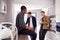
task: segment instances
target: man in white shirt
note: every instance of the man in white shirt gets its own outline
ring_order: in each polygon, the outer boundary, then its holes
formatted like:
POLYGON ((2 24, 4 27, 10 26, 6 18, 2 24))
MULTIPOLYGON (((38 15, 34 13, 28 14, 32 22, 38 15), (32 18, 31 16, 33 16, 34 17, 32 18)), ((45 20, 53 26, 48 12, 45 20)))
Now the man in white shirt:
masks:
POLYGON ((28 12, 29 18, 28 16, 26 24, 29 24, 27 25, 33 29, 33 31, 35 31, 37 24, 36 23, 36 19, 34 16, 33 17, 31 12, 28 12))
MULTIPOLYGON (((34 35, 35 38, 33 39, 36 39, 37 35, 35 32, 35 30, 37 26, 36 22, 36 18, 33 16, 32 16, 31 12, 28 12, 28 16, 29 16, 27 19, 26 25, 27 23, 29 28, 30 27, 33 29, 29 30, 35 33, 33 34, 29 33, 32 35, 34 35), (36 36, 35 37, 35 35, 36 35, 36 36)), ((29 31, 28 30, 28 32, 29 32, 29 31)), ((31 37, 31 39, 32 39, 32 38, 31 37)))
POLYGON ((33 28, 32 17, 30 19, 30 27, 32 27, 33 28))

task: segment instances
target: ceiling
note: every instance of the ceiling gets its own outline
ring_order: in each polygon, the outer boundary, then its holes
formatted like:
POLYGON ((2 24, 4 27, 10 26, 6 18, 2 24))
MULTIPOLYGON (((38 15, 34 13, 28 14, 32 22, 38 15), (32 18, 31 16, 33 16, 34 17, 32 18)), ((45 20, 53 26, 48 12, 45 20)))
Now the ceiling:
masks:
POLYGON ((36 8, 34 9, 46 8, 52 8, 50 7, 54 6, 55 1, 54 3, 55 0, 13 0, 14 4, 25 5, 29 7, 32 7, 33 9, 36 8))

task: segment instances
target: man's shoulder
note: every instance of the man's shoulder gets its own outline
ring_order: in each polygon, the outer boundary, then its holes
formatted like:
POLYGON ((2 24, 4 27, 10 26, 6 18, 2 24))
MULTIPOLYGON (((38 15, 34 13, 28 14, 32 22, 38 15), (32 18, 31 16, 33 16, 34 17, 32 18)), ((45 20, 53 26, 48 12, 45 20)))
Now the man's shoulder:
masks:
POLYGON ((50 18, 47 16, 45 16, 45 18, 50 18))
POLYGON ((45 16, 46 19, 49 19, 49 16, 45 16))
POLYGON ((34 16, 31 17, 36 18, 34 16))
POLYGON ((26 18, 29 19, 31 17, 26 18))
POLYGON ((34 18, 37 18, 33 16, 31 16, 34 18))
POLYGON ((21 15, 21 13, 18 13, 17 15, 18 19, 21 15))
POLYGON ((18 14, 18 16, 22 14, 20 11, 18 14))
POLYGON ((19 12, 18 15, 22 13, 20 12, 19 12))

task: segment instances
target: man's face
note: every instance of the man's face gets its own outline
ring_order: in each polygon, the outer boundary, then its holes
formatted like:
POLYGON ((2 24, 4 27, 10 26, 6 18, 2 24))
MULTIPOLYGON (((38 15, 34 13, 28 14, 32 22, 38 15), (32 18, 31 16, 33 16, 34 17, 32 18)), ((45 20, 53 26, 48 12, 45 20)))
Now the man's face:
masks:
POLYGON ((24 9, 23 11, 24 15, 27 11, 27 9, 24 9))
POLYGON ((46 16, 44 15, 46 14, 41 12, 41 16, 46 16))
POLYGON ((29 17, 32 17, 32 14, 29 14, 29 17))

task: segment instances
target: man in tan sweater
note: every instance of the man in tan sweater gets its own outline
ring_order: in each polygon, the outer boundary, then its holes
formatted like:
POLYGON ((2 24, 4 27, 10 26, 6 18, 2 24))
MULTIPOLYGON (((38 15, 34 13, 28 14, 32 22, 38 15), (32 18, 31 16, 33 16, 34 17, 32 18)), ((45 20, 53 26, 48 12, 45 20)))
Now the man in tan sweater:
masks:
POLYGON ((49 17, 45 15, 45 12, 43 11, 41 11, 42 21, 40 21, 41 27, 40 31, 39 32, 39 40, 44 40, 46 34, 48 30, 50 21, 49 22, 49 17))

